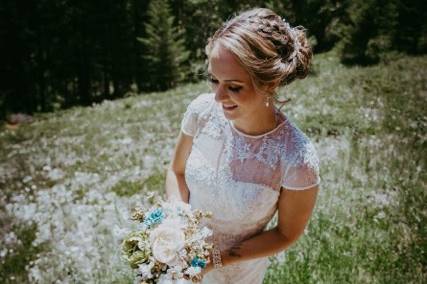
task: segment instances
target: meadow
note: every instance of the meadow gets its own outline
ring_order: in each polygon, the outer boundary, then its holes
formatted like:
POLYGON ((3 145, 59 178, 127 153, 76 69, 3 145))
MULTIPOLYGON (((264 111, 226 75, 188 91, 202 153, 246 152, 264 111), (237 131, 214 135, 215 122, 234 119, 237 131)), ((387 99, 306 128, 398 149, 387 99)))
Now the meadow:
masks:
MULTIPOLYGON (((314 141, 321 163, 321 189, 315 211, 304 236, 286 252, 274 257, 263 283, 427 283, 427 173, 427 114, 424 109, 427 105, 427 56, 413 57, 392 54, 379 65, 367 67, 348 67, 341 64, 334 51, 316 55, 310 76, 281 89, 280 96, 292 99, 282 110, 314 141)), ((130 95, 123 99, 46 114, 37 114, 33 123, 13 128, 2 126, 0 132, 0 283, 133 283, 132 273, 120 258, 119 241, 133 227, 129 217, 132 208, 143 202, 148 191, 164 192, 165 174, 179 130, 182 116, 189 102, 199 94, 209 90, 206 82, 181 86, 166 92, 130 95)))

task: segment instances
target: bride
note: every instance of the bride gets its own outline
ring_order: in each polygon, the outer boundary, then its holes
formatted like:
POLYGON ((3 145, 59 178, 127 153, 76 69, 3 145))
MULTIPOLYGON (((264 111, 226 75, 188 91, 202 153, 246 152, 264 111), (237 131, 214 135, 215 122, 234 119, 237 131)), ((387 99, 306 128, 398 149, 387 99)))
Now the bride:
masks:
POLYGON ((275 106, 275 92, 279 86, 291 83, 295 78, 305 78, 312 54, 302 27, 293 28, 270 9, 258 8, 243 12, 227 22, 210 37, 206 48, 209 78, 214 92, 202 94, 190 103, 184 115, 180 133, 166 181, 166 191, 169 199, 178 199, 188 203, 193 207, 212 212, 214 216, 205 222, 213 231, 212 240, 215 246, 211 257, 213 261, 205 268, 202 283, 261 283, 269 263, 268 257, 286 249, 301 236, 313 210, 320 182, 317 156, 314 147, 305 134, 275 106), (270 230, 266 230, 266 225, 278 210, 278 225, 270 230))

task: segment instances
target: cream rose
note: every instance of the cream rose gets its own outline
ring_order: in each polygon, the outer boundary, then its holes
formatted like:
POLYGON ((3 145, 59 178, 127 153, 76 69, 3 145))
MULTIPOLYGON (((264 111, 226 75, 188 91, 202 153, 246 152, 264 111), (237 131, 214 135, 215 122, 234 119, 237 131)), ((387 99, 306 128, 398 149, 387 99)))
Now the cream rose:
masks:
POLYGON ((171 226, 171 224, 161 224, 155 229, 151 232, 150 237, 150 241, 154 258, 158 261, 166 264, 170 266, 174 265, 178 263, 178 254, 179 250, 183 248, 185 244, 185 236, 183 231, 179 227, 175 226, 171 226))

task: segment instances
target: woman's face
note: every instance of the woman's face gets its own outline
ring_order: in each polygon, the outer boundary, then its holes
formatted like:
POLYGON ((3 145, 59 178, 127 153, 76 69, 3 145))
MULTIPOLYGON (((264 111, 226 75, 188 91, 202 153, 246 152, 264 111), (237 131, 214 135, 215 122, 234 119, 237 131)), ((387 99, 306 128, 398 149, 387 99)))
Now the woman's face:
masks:
POLYGON ((213 91, 215 94, 215 100, 220 103, 227 119, 232 120, 243 121, 247 120, 251 121, 261 114, 260 110, 266 110, 264 96, 257 93, 254 88, 250 77, 246 70, 241 66, 233 54, 220 44, 216 44, 210 54, 208 72, 213 91))

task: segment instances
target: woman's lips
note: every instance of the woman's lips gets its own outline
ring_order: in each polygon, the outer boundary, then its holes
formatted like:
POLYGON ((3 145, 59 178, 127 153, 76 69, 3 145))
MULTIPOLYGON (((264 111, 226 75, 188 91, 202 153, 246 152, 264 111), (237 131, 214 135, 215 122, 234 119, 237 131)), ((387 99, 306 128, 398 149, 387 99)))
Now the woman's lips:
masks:
POLYGON ((222 106, 224 110, 229 110, 227 111, 233 110, 239 106, 235 105, 225 105, 223 104, 222 106))

